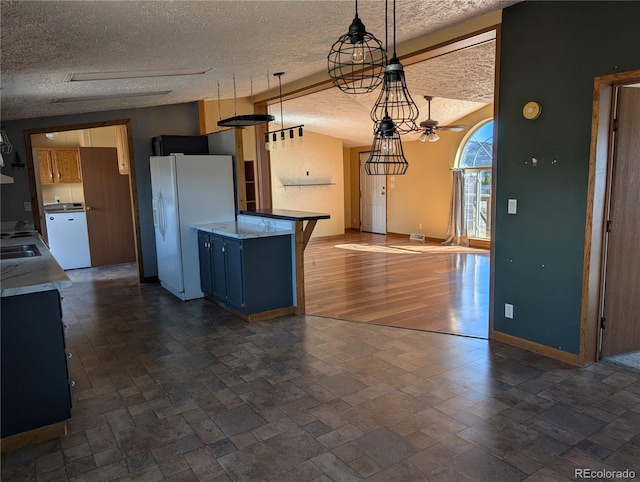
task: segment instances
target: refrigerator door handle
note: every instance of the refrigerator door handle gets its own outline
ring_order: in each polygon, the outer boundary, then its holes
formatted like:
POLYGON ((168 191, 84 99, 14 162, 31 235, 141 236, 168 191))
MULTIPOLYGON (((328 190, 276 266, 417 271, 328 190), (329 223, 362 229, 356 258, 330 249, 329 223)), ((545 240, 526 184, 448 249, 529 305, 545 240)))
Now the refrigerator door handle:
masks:
POLYGON ((158 227, 163 240, 165 239, 166 229, 166 219, 165 215, 164 202, 163 197, 161 192, 158 197, 158 227))

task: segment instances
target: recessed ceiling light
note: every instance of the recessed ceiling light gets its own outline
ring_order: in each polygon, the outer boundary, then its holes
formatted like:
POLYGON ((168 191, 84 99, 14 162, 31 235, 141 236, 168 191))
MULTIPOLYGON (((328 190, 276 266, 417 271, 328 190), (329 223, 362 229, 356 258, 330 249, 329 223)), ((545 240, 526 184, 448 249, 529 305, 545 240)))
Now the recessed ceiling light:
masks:
POLYGON ((58 103, 77 102, 88 101, 111 100, 125 98, 143 97, 165 95, 172 91, 159 91, 155 92, 120 94, 105 95, 91 96, 77 97, 59 98, 51 102, 53 103, 58 103))
POLYGON ((200 75, 204 74, 210 70, 194 69, 169 69, 165 70, 153 70, 106 72, 73 73, 68 75, 66 80, 69 82, 80 81, 110 80, 119 79, 147 78, 154 77, 180 76, 191 75, 200 75))

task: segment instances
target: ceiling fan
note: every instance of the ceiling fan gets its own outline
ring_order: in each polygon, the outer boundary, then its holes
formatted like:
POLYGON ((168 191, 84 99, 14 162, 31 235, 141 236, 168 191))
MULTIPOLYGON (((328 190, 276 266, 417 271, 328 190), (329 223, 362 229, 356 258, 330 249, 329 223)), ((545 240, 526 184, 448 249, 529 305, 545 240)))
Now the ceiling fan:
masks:
POLYGON ((423 131, 422 135, 418 139, 423 142, 434 142, 440 139, 435 131, 437 130, 458 132, 463 130, 468 126, 464 125, 454 125, 442 126, 438 125, 438 121, 431 119, 431 112, 430 114, 432 96, 423 96, 428 103, 428 119, 419 124, 423 131))

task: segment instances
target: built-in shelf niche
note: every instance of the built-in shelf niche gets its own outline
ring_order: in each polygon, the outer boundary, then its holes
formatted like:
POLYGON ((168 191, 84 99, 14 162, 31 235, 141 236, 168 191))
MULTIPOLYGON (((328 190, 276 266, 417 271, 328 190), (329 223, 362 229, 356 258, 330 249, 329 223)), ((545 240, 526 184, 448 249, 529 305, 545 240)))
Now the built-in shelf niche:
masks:
POLYGON ((246 207, 247 212, 248 211, 256 212, 257 208, 256 185, 255 166, 253 160, 244 160, 245 178, 246 207))

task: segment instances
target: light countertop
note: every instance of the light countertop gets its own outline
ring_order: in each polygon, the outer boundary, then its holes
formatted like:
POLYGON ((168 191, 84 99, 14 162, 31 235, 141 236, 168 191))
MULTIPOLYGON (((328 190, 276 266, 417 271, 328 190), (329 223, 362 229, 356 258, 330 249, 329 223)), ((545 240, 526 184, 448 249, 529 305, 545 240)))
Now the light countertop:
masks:
POLYGON ((254 238, 294 234, 293 230, 275 226, 272 224, 261 224, 238 222, 225 222, 223 223, 193 224, 191 227, 198 230, 220 235, 240 239, 254 238))
POLYGON ((0 291, 1 297, 5 297, 63 288, 71 286, 71 281, 56 261, 45 244, 38 235, 34 236, 4 239, 0 241, 0 246, 9 246, 35 244, 42 256, 0 260, 0 291))

